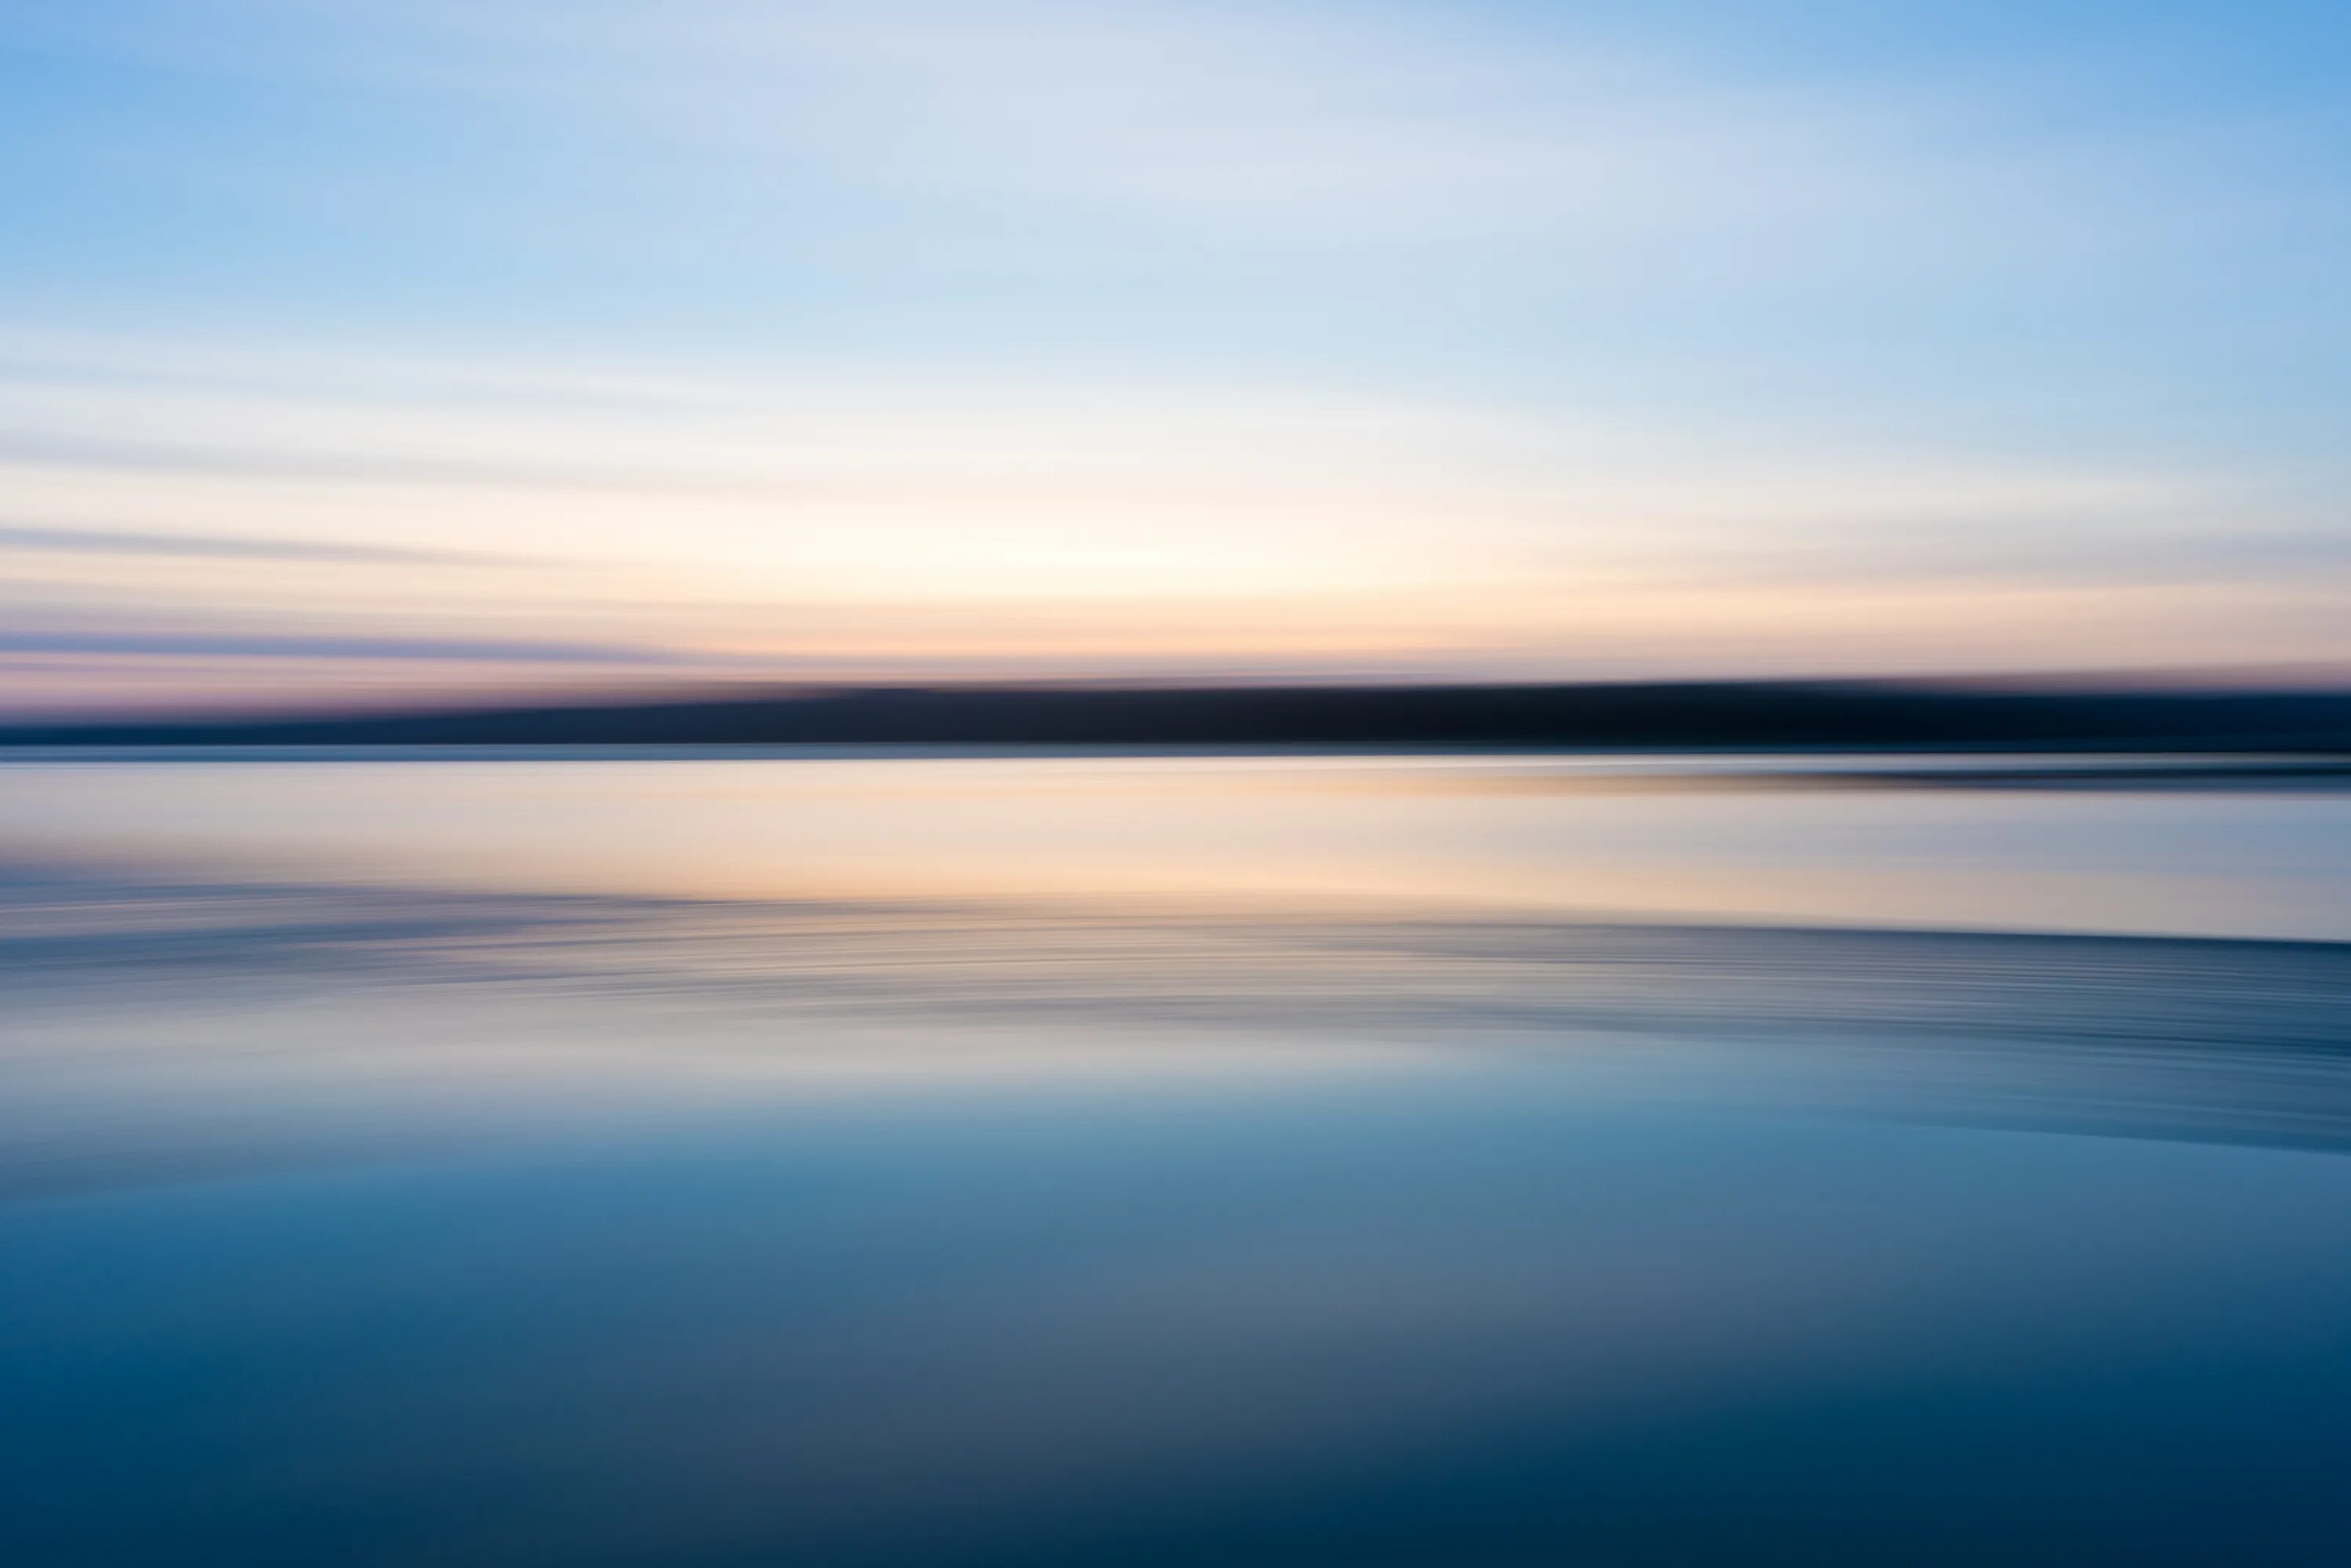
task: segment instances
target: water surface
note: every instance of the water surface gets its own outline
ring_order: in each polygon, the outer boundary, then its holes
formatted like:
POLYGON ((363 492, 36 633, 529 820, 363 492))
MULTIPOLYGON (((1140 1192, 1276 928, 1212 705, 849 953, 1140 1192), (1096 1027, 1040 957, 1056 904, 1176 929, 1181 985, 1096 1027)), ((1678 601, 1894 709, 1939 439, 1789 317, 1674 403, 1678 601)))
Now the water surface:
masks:
POLYGON ((0 770, 0 1558, 44 1563, 774 1563, 2340 1561, 2351 1535, 2351 795, 2109 778, 2022 789, 2038 764, 1945 780, 1898 764, 1475 758, 50 758, 0 770))

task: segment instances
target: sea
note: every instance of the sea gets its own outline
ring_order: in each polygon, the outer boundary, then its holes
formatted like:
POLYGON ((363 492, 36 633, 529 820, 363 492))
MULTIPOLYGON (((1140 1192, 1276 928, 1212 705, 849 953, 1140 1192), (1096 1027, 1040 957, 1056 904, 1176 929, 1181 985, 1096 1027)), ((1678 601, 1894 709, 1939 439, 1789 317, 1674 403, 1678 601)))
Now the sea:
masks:
POLYGON ((0 757, 0 1563, 17 1568, 1117 1565, 2351 1563, 2351 784, 2322 769, 2158 758, 421 749, 19 752, 0 757))

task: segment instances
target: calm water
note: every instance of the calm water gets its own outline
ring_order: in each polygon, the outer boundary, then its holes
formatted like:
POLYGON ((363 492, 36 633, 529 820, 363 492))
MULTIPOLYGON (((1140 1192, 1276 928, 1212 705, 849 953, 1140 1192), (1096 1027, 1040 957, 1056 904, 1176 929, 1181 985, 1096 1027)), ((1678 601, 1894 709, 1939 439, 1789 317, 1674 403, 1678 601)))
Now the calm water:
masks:
POLYGON ((2103 777, 2038 789, 1894 768, 1675 758, 55 758, 0 765, 0 1563, 23 1564, 1481 1563, 2346 1561, 2351 1538, 2351 793, 2103 777))

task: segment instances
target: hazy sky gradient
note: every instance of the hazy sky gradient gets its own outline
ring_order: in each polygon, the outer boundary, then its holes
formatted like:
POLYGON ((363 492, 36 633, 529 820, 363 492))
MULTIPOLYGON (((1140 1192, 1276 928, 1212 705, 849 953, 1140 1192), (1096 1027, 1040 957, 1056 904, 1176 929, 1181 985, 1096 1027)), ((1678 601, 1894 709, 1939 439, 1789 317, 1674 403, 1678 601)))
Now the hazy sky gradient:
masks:
POLYGON ((2351 330, 2351 12, 2316 4, 1531 5, 757 4, 733 0, 86 0, 0 5, 0 705, 27 706, 709 676, 1298 674, 1600 675, 2346 662, 2350 657, 2351 330))

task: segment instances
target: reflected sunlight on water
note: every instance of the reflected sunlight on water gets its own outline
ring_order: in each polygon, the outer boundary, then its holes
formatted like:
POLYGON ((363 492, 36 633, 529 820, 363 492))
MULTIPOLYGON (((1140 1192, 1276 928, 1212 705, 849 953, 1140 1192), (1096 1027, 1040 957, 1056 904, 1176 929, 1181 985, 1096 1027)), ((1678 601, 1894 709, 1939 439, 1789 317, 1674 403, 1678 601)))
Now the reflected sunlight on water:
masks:
MULTIPOLYGON (((1916 782, 1917 758, 1821 776, 1819 758, 1732 760, 1483 757, 946 756, 912 760, 840 755, 516 759, 329 752, 298 761, 45 760, 0 763, 0 843, 74 860, 223 869, 231 875, 704 898, 1186 897, 1356 908, 1369 902, 1598 915, 2351 938, 2351 793, 1933 789, 1916 782)), ((1963 778, 2011 759, 1973 758, 1945 765, 1963 778)))
POLYGON ((1924 1561, 2325 1560, 2351 1446, 2351 800, 2327 794, 1876 789, 1858 781, 1642 788, 1625 760, 1096 758, 34 763, 0 770, 0 1459, 34 1484, 0 1529, 10 1563, 349 1563, 1679 1561, 1847 1552, 1924 1561))

